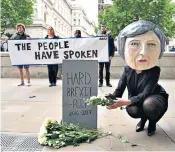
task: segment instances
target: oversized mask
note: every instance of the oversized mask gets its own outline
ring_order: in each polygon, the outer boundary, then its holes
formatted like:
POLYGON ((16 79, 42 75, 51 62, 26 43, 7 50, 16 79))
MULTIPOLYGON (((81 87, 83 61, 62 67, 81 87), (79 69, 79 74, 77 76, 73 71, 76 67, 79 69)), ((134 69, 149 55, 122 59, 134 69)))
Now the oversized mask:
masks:
POLYGON ((119 34, 118 39, 118 49, 119 53, 125 61, 129 67, 130 66, 132 69, 139 70, 145 70, 150 69, 155 66, 156 66, 159 58, 161 58, 165 48, 166 39, 163 33, 159 27, 153 23, 148 21, 141 20, 133 23, 124 28, 119 34))

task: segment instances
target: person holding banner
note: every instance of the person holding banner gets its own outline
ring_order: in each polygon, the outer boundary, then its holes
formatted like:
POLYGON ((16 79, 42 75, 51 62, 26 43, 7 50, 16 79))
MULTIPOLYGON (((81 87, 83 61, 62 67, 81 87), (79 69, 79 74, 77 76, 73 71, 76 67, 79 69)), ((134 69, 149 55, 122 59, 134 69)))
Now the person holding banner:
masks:
POLYGON ((76 30, 75 33, 75 38, 81 38, 82 36, 81 35, 81 31, 80 30, 76 30))
MULTIPOLYGON (((25 33, 25 25, 20 23, 19 22, 16 26, 17 33, 14 35, 13 35, 11 39, 17 40, 21 40, 30 39, 30 36, 25 33)), ((25 85, 24 80, 23 67, 26 71, 26 76, 28 81, 27 84, 29 86, 31 86, 30 79, 30 74, 29 67, 31 66, 27 65, 20 65, 19 67, 18 65, 20 75, 21 83, 17 86, 23 86, 25 85)))
POLYGON ((136 132, 143 131, 146 121, 149 120, 147 135, 151 136, 155 133, 156 129, 156 124, 164 115, 168 108, 168 101, 169 95, 162 86, 158 84, 161 69, 157 65, 158 61, 162 56, 165 49, 166 42, 166 38, 162 31, 160 27, 149 21, 139 20, 128 25, 119 33, 118 38, 118 51, 121 57, 126 61, 126 65, 122 74, 119 81, 118 86, 112 94, 108 94, 106 97, 114 100, 114 104, 106 108, 110 109, 114 109, 119 107, 126 106, 126 110, 129 115, 133 118, 141 118, 139 122, 136 127, 136 132), (128 92, 128 99, 123 99, 122 96, 124 92, 127 86, 128 92))
MULTIPOLYGON (((52 65, 48 65, 48 71, 49 83, 50 83, 49 87, 51 87, 56 86, 57 78, 58 68, 58 64, 50 64, 52 65)), ((55 32, 53 28, 54 27, 49 26, 47 30, 47 37, 46 35, 45 39, 59 39, 59 37, 55 36, 55 32)))
POLYGON ((115 49, 114 40, 110 34, 108 32, 107 34, 106 26, 102 24, 101 27, 101 32, 97 35, 99 36, 103 36, 108 37, 109 41, 109 62, 105 62, 105 63, 103 62, 99 63, 99 87, 102 87, 103 85, 103 72, 104 66, 105 64, 106 74, 106 86, 111 87, 113 86, 110 83, 110 67, 112 58, 114 55, 115 49))

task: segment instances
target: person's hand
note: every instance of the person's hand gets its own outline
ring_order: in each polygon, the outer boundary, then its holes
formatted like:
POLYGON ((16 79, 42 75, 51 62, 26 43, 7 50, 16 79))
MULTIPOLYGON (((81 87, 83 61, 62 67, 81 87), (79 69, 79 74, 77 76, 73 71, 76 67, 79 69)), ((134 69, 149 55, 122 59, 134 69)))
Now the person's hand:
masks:
POLYGON ((30 40, 31 38, 30 37, 26 37, 26 40, 30 40))
POLYGON ((112 60, 112 56, 111 57, 110 55, 109 60, 112 60))
POLYGON ((114 104, 106 107, 108 108, 106 109, 112 110, 110 109, 115 109, 119 107, 125 106, 131 104, 131 101, 130 100, 118 99, 119 100, 114 100, 114 104))

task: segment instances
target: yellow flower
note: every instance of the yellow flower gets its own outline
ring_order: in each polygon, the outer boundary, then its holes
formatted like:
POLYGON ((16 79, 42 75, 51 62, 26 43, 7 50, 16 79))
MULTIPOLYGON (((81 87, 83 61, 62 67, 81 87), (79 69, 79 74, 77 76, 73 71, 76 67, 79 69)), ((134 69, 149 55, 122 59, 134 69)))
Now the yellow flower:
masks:
POLYGON ((55 121, 51 118, 49 117, 45 119, 43 124, 45 125, 43 126, 49 126, 47 125, 51 123, 55 121))
POLYGON ((38 135, 38 137, 42 138, 46 136, 47 133, 45 132, 39 132, 38 135))
POLYGON ((46 145, 47 143, 47 138, 46 137, 40 138, 39 136, 38 141, 41 145, 46 145))

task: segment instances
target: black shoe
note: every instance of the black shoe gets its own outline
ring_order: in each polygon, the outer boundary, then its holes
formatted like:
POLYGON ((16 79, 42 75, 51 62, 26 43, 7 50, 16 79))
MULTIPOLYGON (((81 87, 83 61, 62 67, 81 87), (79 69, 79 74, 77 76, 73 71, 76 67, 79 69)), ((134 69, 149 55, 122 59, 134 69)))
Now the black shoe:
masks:
POLYGON ((20 82, 22 83, 17 86, 24 86, 25 85, 24 82, 20 82))
POLYGON ((149 122, 148 128, 147 131, 147 135, 150 136, 154 135, 156 130, 156 122, 149 122))
POLYGON ((52 87, 53 85, 54 84, 50 84, 49 87, 52 87))
POLYGON ((102 87, 103 85, 103 83, 99 83, 99 87, 102 87))
POLYGON ((52 86, 56 86, 56 83, 53 83, 52 86))
POLYGON ((109 83, 107 83, 106 86, 111 87, 113 86, 109 83))
POLYGON ((141 119, 137 125, 136 128, 136 132, 139 132, 144 130, 145 122, 146 124, 147 119, 141 119))

